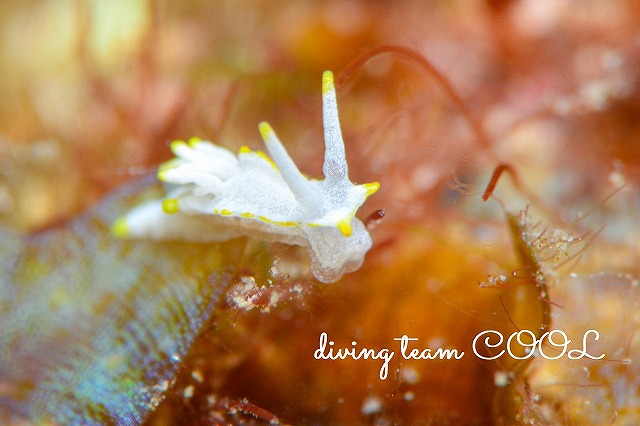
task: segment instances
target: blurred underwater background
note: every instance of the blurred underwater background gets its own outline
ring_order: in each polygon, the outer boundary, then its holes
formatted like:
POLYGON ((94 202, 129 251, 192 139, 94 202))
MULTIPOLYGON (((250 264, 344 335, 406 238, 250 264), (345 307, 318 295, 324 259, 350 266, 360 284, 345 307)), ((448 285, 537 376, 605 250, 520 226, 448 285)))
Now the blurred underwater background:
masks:
MULTIPOLYGON (((635 2, 503 0, 433 2, 333 1, 131 1, 5 0, 0 11, 0 424, 49 424, 187 425, 200 424, 637 424, 640 420, 640 309, 640 6, 635 2), (302 172, 312 177, 321 177, 323 152, 320 78, 324 70, 334 71, 350 176, 355 183, 379 181, 382 187, 357 213, 369 228, 374 242, 361 268, 332 284, 321 284, 310 274, 308 253, 297 247, 244 238, 214 244, 120 240, 109 231, 114 219, 142 201, 160 197, 165 190, 155 178, 157 166, 171 157, 170 141, 198 136, 236 152, 242 146, 264 151, 257 124, 268 119, 302 172), (540 348, 559 359, 545 359, 538 350, 486 361, 473 353, 473 338, 487 329, 506 335, 528 329, 537 338, 556 328, 573 340, 567 348, 580 350, 587 330, 598 330, 599 340, 589 339, 589 353, 606 357, 570 359, 546 336, 540 348), (379 379, 380 359, 314 360, 323 331, 337 346, 396 350, 387 380, 379 379), (396 337, 416 337, 415 348, 455 348, 466 353, 461 359, 401 360, 396 337)), ((490 358, 500 349, 484 347, 479 354, 490 358)))

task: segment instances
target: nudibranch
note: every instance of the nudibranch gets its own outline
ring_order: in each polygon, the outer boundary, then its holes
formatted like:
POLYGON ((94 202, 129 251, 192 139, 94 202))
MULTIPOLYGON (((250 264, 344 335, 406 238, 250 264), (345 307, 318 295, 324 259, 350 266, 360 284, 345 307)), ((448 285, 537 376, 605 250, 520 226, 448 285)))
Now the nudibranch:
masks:
POLYGON ((340 127, 334 81, 331 71, 324 71, 322 83, 322 96, 325 155, 323 168, 324 180, 309 179, 301 173, 268 123, 261 122, 258 127, 270 156, 243 146, 235 157, 229 150, 194 137, 187 142, 174 141, 170 148, 177 157, 159 166, 158 179, 175 186, 163 200, 152 201, 137 207, 118 219, 111 229, 115 235, 121 237, 202 242, 222 241, 242 236, 306 247, 311 255, 311 271, 318 280, 329 283, 337 280, 345 273, 355 271, 362 265, 366 252, 371 248, 372 240, 364 225, 355 215, 358 209, 380 186, 378 182, 355 185, 349 180, 345 149, 340 127))

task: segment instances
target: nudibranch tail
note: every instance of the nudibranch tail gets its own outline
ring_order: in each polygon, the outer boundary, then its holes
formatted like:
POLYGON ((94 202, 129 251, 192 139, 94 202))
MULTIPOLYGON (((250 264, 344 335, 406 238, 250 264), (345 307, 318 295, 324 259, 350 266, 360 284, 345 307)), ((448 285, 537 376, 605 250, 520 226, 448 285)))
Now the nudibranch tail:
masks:
POLYGON ((345 152, 344 143, 340 127, 337 104, 337 99, 333 75, 332 71, 324 71, 322 80, 323 123, 325 144, 325 154, 323 170, 326 179, 330 181, 338 181, 348 179, 348 167, 345 152))
POLYGON ((283 179, 297 200, 304 206, 309 209, 313 209, 317 203, 318 196, 317 192, 299 170, 287 152, 279 139, 271 127, 266 121, 259 124, 259 130, 272 160, 277 166, 283 179))

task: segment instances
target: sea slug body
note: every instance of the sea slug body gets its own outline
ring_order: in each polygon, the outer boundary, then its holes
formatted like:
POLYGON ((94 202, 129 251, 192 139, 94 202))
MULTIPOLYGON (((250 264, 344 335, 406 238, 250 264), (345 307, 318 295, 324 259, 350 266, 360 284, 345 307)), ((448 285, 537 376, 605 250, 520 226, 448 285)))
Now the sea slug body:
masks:
POLYGON ((323 170, 325 176, 323 180, 309 179, 301 173, 268 123, 260 122, 259 129, 269 154, 242 147, 237 156, 226 149, 196 138, 171 143, 171 149, 176 157, 160 166, 157 177, 162 181, 177 186, 162 200, 156 200, 138 206, 113 223, 112 232, 119 237, 206 242, 222 241, 241 236, 247 236, 273 242, 279 242, 306 247, 311 255, 311 269, 315 277, 322 282, 336 282, 343 274, 359 269, 373 242, 363 223, 355 215, 358 209, 381 186, 377 182, 355 185, 349 179, 344 144, 340 128, 333 74, 325 70, 322 82, 323 116, 325 151, 323 170))

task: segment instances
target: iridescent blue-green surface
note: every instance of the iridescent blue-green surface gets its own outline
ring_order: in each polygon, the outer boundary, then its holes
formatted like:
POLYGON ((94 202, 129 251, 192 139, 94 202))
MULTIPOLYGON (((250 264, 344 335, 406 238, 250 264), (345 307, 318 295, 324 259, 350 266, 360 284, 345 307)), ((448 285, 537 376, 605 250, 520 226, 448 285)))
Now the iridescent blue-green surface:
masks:
POLYGON ((0 424, 18 420, 26 420, 39 424, 46 421, 64 425, 85 424, 140 424, 159 402, 174 380, 181 363, 197 336, 208 326, 225 290, 223 280, 219 279, 223 256, 219 246, 178 243, 160 243, 118 240, 110 234, 109 228, 114 219, 140 200, 140 194, 153 191, 153 178, 149 177, 118 190, 86 214, 62 227, 26 237, 1 229, 0 271, 0 424))

